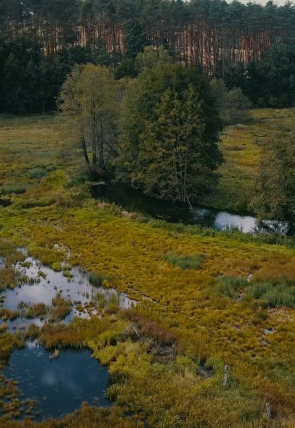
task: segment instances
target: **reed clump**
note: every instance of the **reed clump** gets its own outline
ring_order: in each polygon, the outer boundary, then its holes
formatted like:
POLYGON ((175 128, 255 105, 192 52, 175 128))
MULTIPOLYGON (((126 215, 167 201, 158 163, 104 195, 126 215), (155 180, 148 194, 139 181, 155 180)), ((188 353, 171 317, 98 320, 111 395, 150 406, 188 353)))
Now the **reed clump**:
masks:
POLYGON ((113 275, 98 273, 90 272, 88 277, 91 284, 98 287, 103 285, 104 280, 105 281, 109 281, 110 282, 114 280, 114 276, 113 275))
POLYGON ((205 255, 204 254, 184 255, 178 255, 174 253, 170 252, 168 252, 165 258, 167 262, 182 269, 189 269, 196 270, 201 269, 203 263, 205 259, 205 255))
POLYGON ((57 293, 55 297, 52 301, 52 307, 50 311, 50 315, 49 320, 51 322, 55 322, 60 321, 66 317, 70 312, 72 308, 72 302, 68 299, 64 298, 61 294, 62 293, 57 293))

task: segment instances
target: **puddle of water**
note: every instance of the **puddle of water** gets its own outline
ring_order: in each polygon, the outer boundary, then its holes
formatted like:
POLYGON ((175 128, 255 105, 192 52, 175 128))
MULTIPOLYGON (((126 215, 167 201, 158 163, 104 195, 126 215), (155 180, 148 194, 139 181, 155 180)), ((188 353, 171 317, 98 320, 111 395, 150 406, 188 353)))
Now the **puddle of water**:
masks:
POLYGON ((0 196, 0 207, 4 207, 4 208, 9 206, 13 204, 12 203, 10 199, 2 198, 0 196))
MULTIPOLYGON (((18 307, 21 302, 31 305, 38 303, 43 303, 48 306, 52 304, 52 300, 59 291, 64 298, 72 300, 73 305, 72 310, 67 316, 64 321, 68 323, 76 316, 81 317, 90 317, 87 313, 78 311, 74 305, 82 305, 89 301, 99 293, 108 300, 113 296, 117 296, 119 300, 119 305, 121 309, 127 309, 137 303, 133 300, 129 299, 125 293, 119 293, 114 289, 107 289, 103 287, 94 287, 89 281, 87 273, 83 273, 79 268, 73 268, 71 272, 73 276, 71 279, 64 276, 62 272, 56 272, 50 268, 44 266, 32 257, 26 257, 25 262, 17 263, 16 269, 29 278, 28 282, 19 287, 4 290, 1 294, 4 298, 2 307, 14 311, 18 311, 18 307), (30 279, 36 282, 31 284, 30 279)), ((11 331, 18 329, 22 329, 34 322, 42 326, 42 320, 34 319, 17 318, 8 322, 8 330, 11 331)))
POLYGON ((33 399, 37 401, 37 405, 35 409, 40 412, 36 419, 41 420, 44 418, 52 417, 56 418, 71 412, 80 407, 83 402, 85 401, 92 405, 107 407, 111 404, 105 397, 105 392, 108 386, 108 373, 107 369, 100 365, 97 360, 90 358, 90 352, 86 350, 82 351, 66 350, 61 350, 58 358, 50 360, 48 351, 30 341, 24 349, 15 351, 11 356, 8 364, 4 369, 3 373, 8 378, 19 379, 19 392, 27 399, 33 399))
POLYGON ((274 333, 274 329, 270 328, 272 329, 265 328, 267 329, 264 329, 264 334, 266 335, 273 334, 274 333))
POLYGON ((200 364, 199 367, 199 372, 201 376, 205 378, 209 378, 212 377, 212 370, 208 368, 203 364, 200 364))

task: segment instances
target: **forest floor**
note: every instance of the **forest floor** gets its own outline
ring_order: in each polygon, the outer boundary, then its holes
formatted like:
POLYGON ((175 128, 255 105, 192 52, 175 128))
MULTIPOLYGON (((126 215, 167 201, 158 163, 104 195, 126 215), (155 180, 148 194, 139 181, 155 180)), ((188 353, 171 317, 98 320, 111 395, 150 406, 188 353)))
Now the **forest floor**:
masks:
MULTIPOLYGON (((151 219, 136 213, 129 214, 114 205, 91 199, 88 186, 81 177, 83 162, 78 149, 67 139, 63 119, 56 117, 2 118, 0 122, 0 183, 3 193, 2 200, 11 199, 12 205, 0 208, 0 256, 6 260, 5 269, 0 269, 0 289, 15 284, 13 264, 21 256, 16 247, 26 247, 31 255, 54 268, 66 259, 61 247, 71 251, 67 264, 80 266, 102 279, 105 287, 115 287, 141 303, 129 311, 110 308, 104 312, 101 319, 77 320, 69 325, 58 324, 13 335, 5 331, 4 321, 0 326, 0 359, 5 360, 14 347, 22 346, 23 337, 38 337, 47 348, 58 346, 89 347, 95 357, 108 366, 113 379, 108 394, 118 404, 93 426, 141 427, 143 422, 124 419, 120 408, 147 421, 150 427, 161 428, 252 427, 295 427, 295 368, 294 353, 295 331, 295 254, 293 242, 283 237, 264 235, 255 237, 235 231, 217 232, 197 226, 187 226, 151 219), (123 337, 119 334, 133 321, 140 333, 140 339, 131 334, 123 337), (223 385, 224 367, 230 365, 229 381, 223 385), (270 403, 273 419, 268 419, 265 411, 265 403, 270 403), (251 273, 251 282, 246 281, 251 273)), ((222 166, 220 188, 224 195, 210 201, 218 208, 223 198, 240 195, 242 189, 251 194, 255 166, 259 158, 259 143, 269 130, 281 124, 289 127, 295 110, 258 110, 251 113, 254 121, 247 125, 228 128, 224 133, 223 148, 228 163, 222 166)), ((96 411, 86 408, 62 422, 44 422, 43 427, 84 426, 98 420, 96 411)), ((16 402, 11 408, 1 401, 0 408, 7 427, 21 426, 19 422, 8 422, 19 410, 16 402)), ((0 394, 8 385, 0 377, 0 394)), ((228 198, 224 208, 236 206, 228 198)))

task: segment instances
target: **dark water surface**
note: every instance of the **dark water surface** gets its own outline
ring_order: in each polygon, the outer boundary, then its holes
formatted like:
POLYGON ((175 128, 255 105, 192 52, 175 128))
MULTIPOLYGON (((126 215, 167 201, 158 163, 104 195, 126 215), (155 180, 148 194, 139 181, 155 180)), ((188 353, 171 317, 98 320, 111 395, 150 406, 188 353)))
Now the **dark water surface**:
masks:
POLYGON ((100 365, 96 359, 92 359, 89 351, 61 350, 58 358, 50 360, 48 351, 34 343, 28 343, 24 349, 15 351, 10 358, 9 365, 4 368, 4 375, 8 378, 19 379, 19 392, 27 399, 34 399, 38 402, 35 409, 40 413, 35 419, 40 420, 49 417, 58 417, 64 414, 70 413, 81 406, 85 401, 92 405, 107 407, 111 404, 105 397, 105 393, 108 386, 108 373, 107 369, 100 365))
POLYGON ((0 197, 0 207, 4 207, 5 208, 11 205, 12 205, 12 203, 10 199, 6 198, 4 198, 0 197))
POLYGON ((264 221, 259 223, 255 217, 247 215, 232 213, 225 211, 220 211, 195 205, 190 206, 187 204, 174 204, 146 197, 142 192, 131 188, 123 184, 110 184, 106 185, 100 184, 92 185, 91 192, 93 198, 102 198, 109 202, 114 202, 119 205, 130 211, 134 211, 148 214, 155 218, 175 223, 181 222, 185 224, 198 224, 204 227, 214 228, 216 230, 222 230, 236 228, 245 233, 267 232, 288 233, 288 227, 286 223, 271 221, 264 221))

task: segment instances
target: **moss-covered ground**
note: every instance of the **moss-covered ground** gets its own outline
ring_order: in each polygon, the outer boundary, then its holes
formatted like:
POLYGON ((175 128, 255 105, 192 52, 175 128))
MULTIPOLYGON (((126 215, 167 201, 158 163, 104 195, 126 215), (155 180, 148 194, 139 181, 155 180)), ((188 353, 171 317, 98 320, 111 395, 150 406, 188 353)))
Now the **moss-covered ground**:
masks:
MULTIPOLYGON (((68 326, 61 324, 46 324, 42 331, 32 327, 24 336, 38 337, 48 349, 57 346, 90 347, 95 357, 109 366, 112 379, 108 394, 121 408, 103 412, 99 423, 97 414, 104 411, 87 408, 58 422, 43 422, 44 427, 83 426, 83 416, 88 426, 142 426, 140 422, 124 418, 124 414, 138 415, 152 427, 166 428, 249 427, 295 427, 295 362, 294 358, 295 324, 293 301, 295 292, 295 254, 292 240, 267 236, 257 237, 227 231, 218 233, 195 226, 172 225, 137 215, 129 216, 117 206, 90 199, 87 186, 81 179, 83 164, 78 148, 69 141, 62 119, 54 117, 33 117, 29 118, 2 118, 0 124, 0 186, 6 190, 4 198, 11 198, 12 205, 0 208, 0 255, 5 261, 5 269, 0 269, 0 282, 2 288, 21 282, 14 272, 13 262, 23 256, 15 247, 26 247, 31 255, 56 269, 70 255, 69 264, 82 266, 104 280, 104 285, 114 287, 141 302, 133 310, 119 311, 115 304, 104 311, 101 319, 76 320, 68 326), (193 259, 202 254, 202 261, 195 270, 193 262, 184 269, 180 261, 193 259), (131 329, 124 335, 119 334, 133 322, 140 337, 131 329), (230 366, 228 382, 224 385, 224 365, 230 366), (270 404, 273 418, 268 420, 265 410, 266 403, 270 404), (7 192, 9 188, 25 188, 26 192, 7 192), (172 253, 174 262, 169 259, 172 253)), ((228 165, 223 165, 219 190, 228 196, 227 206, 233 206, 240 184, 250 195, 255 165, 259 157, 259 142, 269 128, 291 122, 295 110, 279 111, 260 110, 252 113, 253 121, 245 127, 228 128, 223 144, 228 165), (242 145, 243 150, 225 148, 242 145)), ((23 337, 8 334, 3 327, 0 340, 7 350, 0 358, 5 361, 14 347, 23 346, 23 337)), ((20 426, 17 422, 7 422, 15 414, 8 410, 4 416, 6 427, 20 426)), ((29 421, 24 426, 35 426, 29 421)))

